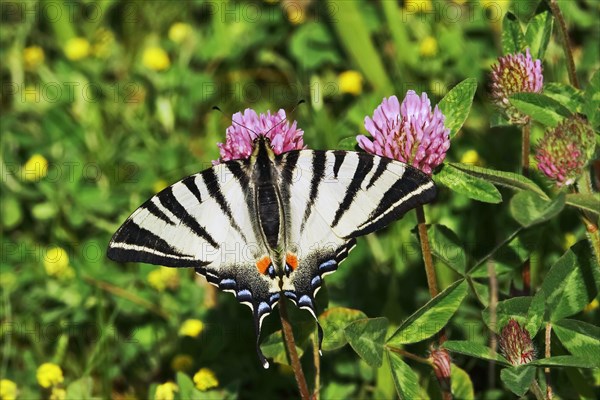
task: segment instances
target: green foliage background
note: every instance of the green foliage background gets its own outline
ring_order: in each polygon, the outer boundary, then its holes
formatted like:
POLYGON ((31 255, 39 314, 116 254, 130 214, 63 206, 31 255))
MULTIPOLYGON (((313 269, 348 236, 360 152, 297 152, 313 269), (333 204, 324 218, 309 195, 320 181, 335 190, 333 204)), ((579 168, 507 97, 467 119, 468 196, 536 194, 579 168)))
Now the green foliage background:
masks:
MULTIPOLYGON (((147 278, 156 266, 112 263, 104 255, 108 240, 128 215, 159 188, 207 167, 216 157, 231 114, 249 107, 261 111, 293 108, 301 100, 307 100, 289 118, 297 120, 311 149, 348 148, 382 98, 395 94, 401 99, 409 89, 427 93, 436 105, 453 86, 470 77, 478 83, 472 106, 457 103, 469 117, 453 138, 444 169, 435 177, 442 188, 437 201, 427 208, 439 283, 450 290, 434 319, 421 319, 419 340, 406 340, 406 332, 389 337, 429 300, 413 213, 379 233, 362 239, 338 272, 329 278, 318 299, 326 335, 320 375, 322 398, 394 398, 411 379, 410 393, 439 399, 440 391, 430 366, 382 352, 384 339, 426 358, 430 337, 450 319, 447 330, 454 356, 453 379, 463 397, 512 398, 516 389, 498 370, 489 380, 487 361, 477 360, 477 345, 488 345, 491 333, 485 312, 489 297, 487 265, 475 263, 518 229, 516 236, 491 257, 499 279, 500 301, 515 297, 498 316, 498 324, 516 316, 524 323, 538 315, 540 324, 529 327, 533 338, 547 317, 559 325, 553 336, 553 355, 598 355, 597 265, 584 241, 565 254, 574 243, 585 240, 585 231, 575 208, 542 204, 525 196, 509 202, 514 190, 493 186, 494 179, 471 181, 449 163, 463 162, 518 174, 520 168, 520 131, 500 123, 487 95, 490 66, 503 51, 502 21, 507 10, 517 14, 517 25, 524 27, 532 16, 548 10, 545 1, 492 1, 374 2, 360 1, 296 2, 108 1, 92 2, 2 1, 1 50, 1 156, 2 288, 0 377, 17 383, 20 398, 47 398, 51 393, 38 387, 35 370, 46 361, 62 366, 67 397, 152 398, 156 385, 172 379, 181 385, 179 396, 201 396, 188 382, 199 368, 211 368, 220 382, 219 388, 202 394, 214 398, 295 398, 298 392, 281 343, 277 315, 267 318, 262 349, 281 363, 263 371, 256 358, 251 314, 229 294, 216 293, 190 271, 179 270, 169 286, 158 290, 147 278), (44 264, 51 247, 65 248, 74 276, 49 276, 44 264), (531 257, 531 288, 555 297, 528 317, 534 298, 522 289, 521 264, 531 257), (169 58, 169 67, 156 71, 143 62, 146 49, 161 47, 169 58), (50 163, 40 180, 26 178, 25 164, 36 153, 50 163), (340 72, 357 70, 363 78, 360 94, 344 93, 340 72), (190 318, 202 320, 206 328, 197 339, 178 334, 182 322, 190 318), (68 57, 68 44, 78 36, 91 45, 83 58, 68 57), (182 353, 193 357, 193 365, 177 376, 171 360, 182 353), (192 27, 183 40, 173 40, 168 31, 179 21, 192 27), (563 292, 575 299, 560 317, 543 313, 560 305, 563 292), (365 350, 352 332, 373 332, 374 348, 365 350), (40 47, 45 59, 33 64, 25 48, 40 47), (426 326, 443 320, 431 333, 426 326), (226 115, 211 110, 216 104, 226 115)), ((570 27, 579 77, 585 88, 600 64, 597 1, 559 1, 570 27)), ((571 360, 571 366, 551 370, 556 393, 564 398, 595 397, 599 392, 598 369, 588 370, 571 360)), ((311 341, 314 327, 307 313, 291 310, 309 384, 315 386, 311 341)), ((555 32, 543 57, 545 82, 568 83, 566 63, 555 32)), ((558 198, 544 178, 534 173, 532 185, 547 198, 558 198)), ((531 131, 533 144, 542 136, 546 119, 542 115, 531 131)), ((544 330, 533 339, 542 358, 544 330)))

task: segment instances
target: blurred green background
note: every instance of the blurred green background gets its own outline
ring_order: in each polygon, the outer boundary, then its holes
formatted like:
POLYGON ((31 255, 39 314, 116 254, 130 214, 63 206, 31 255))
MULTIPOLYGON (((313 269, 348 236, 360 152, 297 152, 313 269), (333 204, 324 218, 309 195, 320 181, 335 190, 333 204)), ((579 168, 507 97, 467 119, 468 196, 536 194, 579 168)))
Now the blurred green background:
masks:
MULTIPOLYGON (((277 398, 298 396, 291 368, 278 364, 265 371, 256 359, 251 314, 228 294, 216 293, 190 271, 135 264, 120 265, 105 259, 105 249, 112 234, 134 209, 163 187, 209 166, 218 156, 217 142, 223 142, 231 114, 249 107, 259 111, 294 108, 300 99, 307 101, 288 118, 297 120, 309 147, 327 149, 347 146, 343 140, 365 132, 362 122, 387 95, 402 98, 408 89, 427 92, 435 105, 456 83, 473 76, 479 83, 471 115, 454 140, 446 159, 512 171, 519 171, 520 133, 511 127, 489 128, 493 112, 487 95, 489 67, 501 53, 500 30, 505 11, 528 12, 529 1, 310 1, 1 1, 1 170, 2 288, 0 377, 16 383, 20 398, 64 398, 66 389, 71 397, 147 398, 155 395, 157 385, 175 379, 176 371, 199 377, 208 397, 277 398), (41 384, 38 367, 47 362, 60 366, 64 381, 52 367, 45 372, 58 383, 52 389, 41 384), (211 111, 217 105, 224 113, 211 111)), ((414 228, 415 216, 411 213, 380 234, 362 239, 343 267, 327 279, 327 288, 318 294, 319 307, 345 306, 361 310, 369 316, 387 316, 395 325, 427 301, 429 297, 414 228)), ((516 225, 507 215, 505 204, 488 205, 442 191, 436 204, 428 209, 428 220, 443 223, 459 234, 473 257, 479 258, 516 225)), ((392 398, 396 395, 390 375, 366 366, 347 346, 322 356, 322 398, 392 398)), ((584 83, 599 66, 598 3, 594 0, 560 2, 571 31, 577 68, 584 83)), ((547 249, 532 261, 533 285, 540 280, 538 271, 584 235, 573 211, 551 227, 542 246, 547 249)), ((452 337, 487 338, 476 301, 465 302, 449 330, 452 337)), ((568 82, 562 49, 552 40, 543 63, 546 81, 568 82)), ((478 393, 487 390, 486 370, 472 360, 460 366, 469 372, 478 393)), ((282 351, 270 334, 280 329, 277 315, 267 318, 264 336, 272 355, 282 351)), ((312 328, 306 313, 294 312, 300 330, 312 328)), ((442 288, 455 278, 448 268, 439 267, 442 288)), ((425 385, 435 379, 427 369, 416 366, 425 385)), ((313 376, 309 354, 306 358, 308 379, 313 376)), ((533 143, 541 136, 541 129, 533 128, 533 143)), ((427 348, 414 346, 413 352, 425 354, 427 348)))

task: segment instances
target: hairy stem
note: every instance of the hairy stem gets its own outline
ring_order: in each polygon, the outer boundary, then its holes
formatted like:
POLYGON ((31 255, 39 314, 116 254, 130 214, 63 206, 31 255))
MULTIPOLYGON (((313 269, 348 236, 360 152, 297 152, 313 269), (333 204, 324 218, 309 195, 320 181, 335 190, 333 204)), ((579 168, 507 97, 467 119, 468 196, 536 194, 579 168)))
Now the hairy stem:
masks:
POLYGON ((314 400, 319 400, 320 396, 320 361, 321 357, 319 351, 319 340, 316 334, 313 334, 312 337, 313 354, 315 370, 315 383, 313 397, 314 400))
POLYGON ((421 357, 402 349, 387 345, 386 348, 391 351, 401 355, 402 356, 406 358, 411 359, 418 362, 423 364, 432 365, 432 362, 427 358, 421 357))
MULTIPOLYGON (((552 326, 550 322, 546 323, 545 336, 545 358, 551 357, 551 334, 552 326)), ((547 400, 551 400, 553 397, 552 388, 550 382, 550 368, 547 367, 544 369, 546 381, 546 396, 547 400)))
MULTIPOLYGON (((497 318, 498 288, 498 283, 493 261, 489 260, 487 264, 487 270, 489 278, 490 292, 489 304, 490 318, 490 326, 495 327, 497 323, 497 318)), ((495 361, 489 361, 488 377, 489 387, 492 388, 495 386, 495 361)), ((496 335, 492 330, 489 345, 493 352, 492 356, 495 356, 497 349, 497 339, 496 335)))
MULTIPOLYGON (((527 122, 522 128, 522 145, 521 162, 522 172, 523 176, 528 177, 530 174, 530 166, 529 162, 530 148, 530 141, 531 123, 527 122)), ((523 291, 528 295, 530 291, 531 281, 531 263, 529 257, 524 263, 522 269, 523 291)))
POLYGON ((570 81, 573 86, 578 89, 580 88, 575 66, 573 55, 572 47, 569 39, 567 26, 564 18, 558 4, 557 0, 548 0, 549 6, 553 15, 558 22, 562 36, 563 48, 565 55, 567 63, 567 67, 570 81))
POLYGON ((439 292, 437 285, 437 279, 432 257, 428 236, 423 206, 418 206, 416 210, 418 225, 418 230, 420 241, 423 259, 425 267, 428 286, 431 297, 435 297, 439 292))
POLYGON ((536 399, 537 400, 545 400, 545 398, 540 386, 536 379, 534 380, 530 387, 530 390, 534 395, 536 399))
POLYGON ((292 327, 289 321, 287 310, 286 300, 282 299, 279 303, 279 311, 285 345, 287 349, 292 367, 302 400, 309 400, 310 396, 308 388, 296 348, 295 340, 293 334, 292 327))

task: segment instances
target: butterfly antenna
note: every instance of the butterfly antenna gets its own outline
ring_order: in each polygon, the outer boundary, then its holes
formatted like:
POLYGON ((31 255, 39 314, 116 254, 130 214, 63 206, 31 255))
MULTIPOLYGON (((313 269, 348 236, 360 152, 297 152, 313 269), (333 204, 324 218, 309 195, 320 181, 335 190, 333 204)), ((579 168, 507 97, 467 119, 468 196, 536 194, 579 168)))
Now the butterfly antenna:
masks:
MULTIPOLYGON (((274 129, 283 123, 287 121, 287 115, 286 118, 284 118, 267 131, 264 135, 267 135, 270 131, 274 129)), ((303 99, 299 101, 289 113, 289 114, 293 114, 299 105, 305 103, 305 99, 304 101, 303 99)))
MULTIPOLYGON (((237 122, 232 118, 231 121, 234 124, 246 129, 251 132, 255 134, 257 136, 259 136, 259 134, 253 130, 237 122)), ((217 106, 213 106, 212 109, 221 112, 224 116, 224 112, 217 106)))

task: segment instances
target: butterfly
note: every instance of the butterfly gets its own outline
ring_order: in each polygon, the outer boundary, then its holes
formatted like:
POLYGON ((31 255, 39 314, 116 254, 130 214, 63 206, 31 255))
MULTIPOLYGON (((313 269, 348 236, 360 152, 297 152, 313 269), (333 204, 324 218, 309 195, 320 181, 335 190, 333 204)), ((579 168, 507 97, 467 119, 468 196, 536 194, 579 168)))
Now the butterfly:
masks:
POLYGON ((315 295, 322 286, 324 276, 335 271, 356 244, 356 238, 383 228, 413 208, 435 199, 436 188, 430 177, 418 169, 398 161, 362 152, 347 151, 295 150, 276 155, 266 135, 258 135, 254 140, 250 158, 224 162, 181 180, 146 201, 128 218, 113 236, 107 252, 108 257, 119 262, 141 262, 172 267, 187 267, 206 277, 207 281, 224 291, 234 293, 238 301, 249 306, 254 316, 257 353, 264 367, 270 366, 260 349, 259 340, 263 321, 284 296, 301 308, 309 311, 318 323, 319 347, 324 335, 316 316, 315 295))

